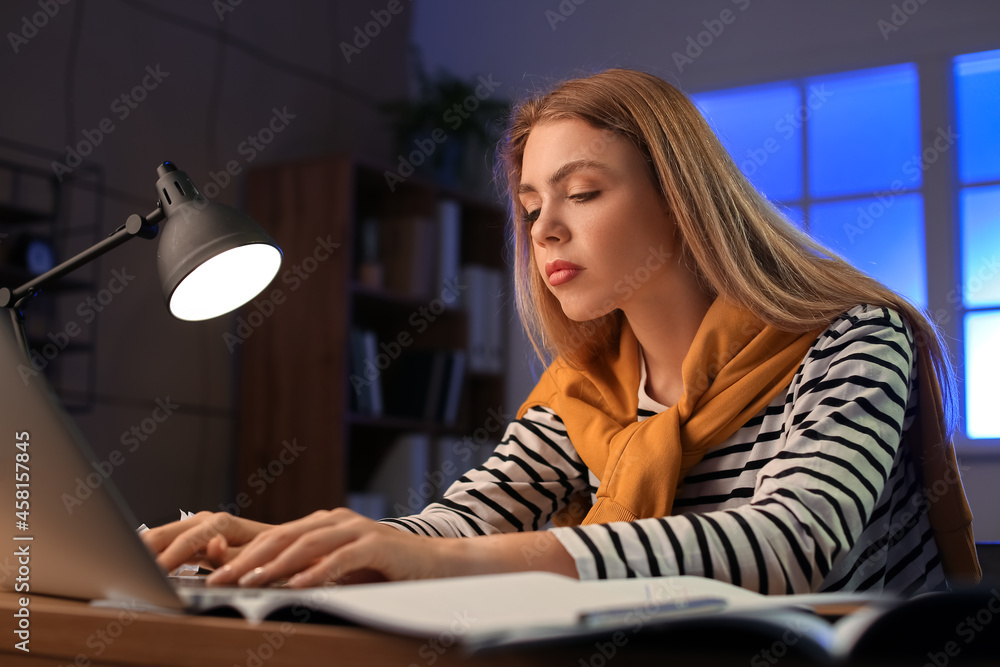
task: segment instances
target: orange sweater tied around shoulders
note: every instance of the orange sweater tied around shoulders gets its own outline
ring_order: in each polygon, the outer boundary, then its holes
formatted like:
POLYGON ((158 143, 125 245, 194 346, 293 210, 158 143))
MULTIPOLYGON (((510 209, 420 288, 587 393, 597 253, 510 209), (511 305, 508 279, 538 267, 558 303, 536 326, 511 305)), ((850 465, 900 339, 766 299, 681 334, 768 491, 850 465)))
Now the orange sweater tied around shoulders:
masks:
MULTIPOLYGON (((575 370, 559 357, 549 366, 517 414, 520 419, 529 408, 542 405, 553 410, 565 424, 570 441, 600 482, 595 501, 584 516, 571 514, 567 522, 590 524, 669 516, 677 488, 690 469, 711 449, 725 441, 787 388, 807 353, 826 326, 804 333, 790 333, 765 324, 744 308, 717 298, 702 321, 682 366, 684 393, 674 406, 641 422, 637 421, 640 363, 638 341, 626 322, 622 327, 617 354, 610 352, 584 370, 575 370)), ((912 446, 915 463, 922 469, 931 523, 946 574, 955 581, 976 582, 981 577, 971 530, 971 514, 960 480, 953 445, 944 435, 940 389, 926 347, 918 342, 919 415, 904 436, 903 446, 912 446)))

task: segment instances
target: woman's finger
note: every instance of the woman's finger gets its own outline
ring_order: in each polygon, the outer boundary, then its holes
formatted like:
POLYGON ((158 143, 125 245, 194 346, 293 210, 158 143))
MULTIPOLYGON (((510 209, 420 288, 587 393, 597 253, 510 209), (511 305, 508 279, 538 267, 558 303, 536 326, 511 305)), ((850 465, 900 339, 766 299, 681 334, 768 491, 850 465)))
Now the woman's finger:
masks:
POLYGON ((389 533, 378 530, 365 530, 316 563, 289 579, 288 586, 297 588, 321 585, 331 581, 340 584, 364 583, 379 580, 409 580, 444 576, 444 571, 440 567, 445 560, 438 548, 444 545, 444 540, 397 532, 389 533))
POLYGON ((319 586, 329 582, 342 583, 350 583, 353 579, 352 574, 363 571, 372 572, 377 572, 382 578, 392 580, 392 576, 386 574, 383 569, 375 565, 370 545, 359 544, 355 541, 328 555, 309 567, 303 569, 289 579, 288 586, 294 588, 301 588, 319 586))
POLYGON ((234 559, 242 550, 243 546, 230 546, 224 535, 217 535, 208 542, 205 549, 205 565, 210 568, 216 569, 224 565, 234 559))
MULTIPOLYGON (((293 544, 304 536, 322 528, 335 526, 358 519, 359 515, 347 510, 318 511, 304 518, 289 522, 262 533, 242 550, 239 554, 210 576, 206 582, 212 585, 224 585, 238 582, 246 586, 260 586, 285 577, 287 568, 282 568, 272 576, 270 572, 270 564, 278 558, 293 544)), ((322 555, 318 550, 336 548, 330 544, 324 543, 312 546, 313 559, 322 555)))
MULTIPOLYGON (((225 537, 228 544, 243 545, 268 526, 256 522, 252 522, 226 513, 216 513, 204 518, 193 526, 180 526, 181 532, 174 530, 175 534, 167 546, 160 551, 156 561, 167 571, 171 571, 180 565, 202 557, 210 540, 218 535, 225 537)), ((180 524, 189 524, 193 519, 188 519, 180 524)))
POLYGON ((144 531, 140 536, 149 549, 155 554, 159 554, 164 549, 170 545, 178 535, 209 519, 215 513, 209 512, 200 512, 187 519, 180 521, 175 521, 144 531))
MULTIPOLYGON (((270 562, 250 572, 238 581, 242 586, 258 586, 268 582, 292 577, 325 561, 332 555, 340 552, 371 532, 371 527, 361 522, 347 522, 334 525, 322 526, 303 535, 270 562)), ((320 579, 314 577, 310 579, 318 584, 338 580, 347 573, 338 571, 320 579)))
POLYGON ((321 585, 330 581, 341 584, 366 583, 371 581, 388 580, 397 581, 447 576, 449 557, 444 550, 453 540, 418 536, 393 530, 389 532, 380 529, 384 527, 375 523, 373 526, 361 526, 361 530, 351 533, 345 528, 344 534, 337 536, 341 546, 289 579, 288 585, 295 588, 321 585))

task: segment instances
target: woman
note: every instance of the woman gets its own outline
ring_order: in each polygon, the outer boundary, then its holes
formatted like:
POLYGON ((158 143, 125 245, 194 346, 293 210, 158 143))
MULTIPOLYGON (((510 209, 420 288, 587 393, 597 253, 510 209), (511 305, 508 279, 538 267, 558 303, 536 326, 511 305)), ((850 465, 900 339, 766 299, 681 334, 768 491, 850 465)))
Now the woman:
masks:
POLYGON ((490 460, 455 482, 444 498, 415 516, 375 523, 342 508, 273 527, 221 514, 204 513, 145 533, 147 542, 167 570, 195 558, 220 567, 209 582, 259 585, 289 576, 292 587, 376 578, 403 579, 536 569, 585 578, 697 574, 768 593, 866 589, 917 592, 979 577, 968 512, 950 441, 955 414, 953 376, 936 330, 913 305, 821 248, 783 219, 743 177, 691 103, 671 85, 639 71, 612 70, 564 84, 515 108, 499 161, 510 199, 518 311, 540 357, 555 356, 490 460), (553 517, 561 527, 540 531, 553 517))

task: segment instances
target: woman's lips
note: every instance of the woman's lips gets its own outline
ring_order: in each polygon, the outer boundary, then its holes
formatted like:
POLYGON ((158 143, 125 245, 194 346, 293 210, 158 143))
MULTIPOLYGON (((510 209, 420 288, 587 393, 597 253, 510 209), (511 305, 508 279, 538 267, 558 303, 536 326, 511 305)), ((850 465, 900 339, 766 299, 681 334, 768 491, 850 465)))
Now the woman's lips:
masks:
POLYGON ((576 277, 584 268, 563 260, 556 260, 545 264, 545 271, 549 281, 550 285, 554 287, 565 283, 576 277))

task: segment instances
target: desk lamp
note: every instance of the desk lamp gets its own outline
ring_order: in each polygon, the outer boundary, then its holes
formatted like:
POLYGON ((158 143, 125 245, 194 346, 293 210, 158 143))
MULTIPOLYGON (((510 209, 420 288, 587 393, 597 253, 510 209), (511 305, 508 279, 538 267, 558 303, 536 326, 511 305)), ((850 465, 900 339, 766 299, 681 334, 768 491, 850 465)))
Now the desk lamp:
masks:
POLYGON ((158 200, 156 209, 145 216, 134 214, 128 217, 125 224, 97 244, 16 288, 0 288, 0 307, 9 309, 18 342, 29 360, 30 351, 24 328, 23 306, 46 284, 90 262, 135 236, 153 240, 159 232, 158 224, 164 223, 158 250, 158 269, 164 298, 171 313, 179 319, 190 321, 205 320, 230 312, 250 300, 268 285, 279 270, 282 254, 274 240, 250 218, 230 207, 208 201, 196 188, 186 173, 168 161, 157 168, 159 178, 156 184, 158 200))

